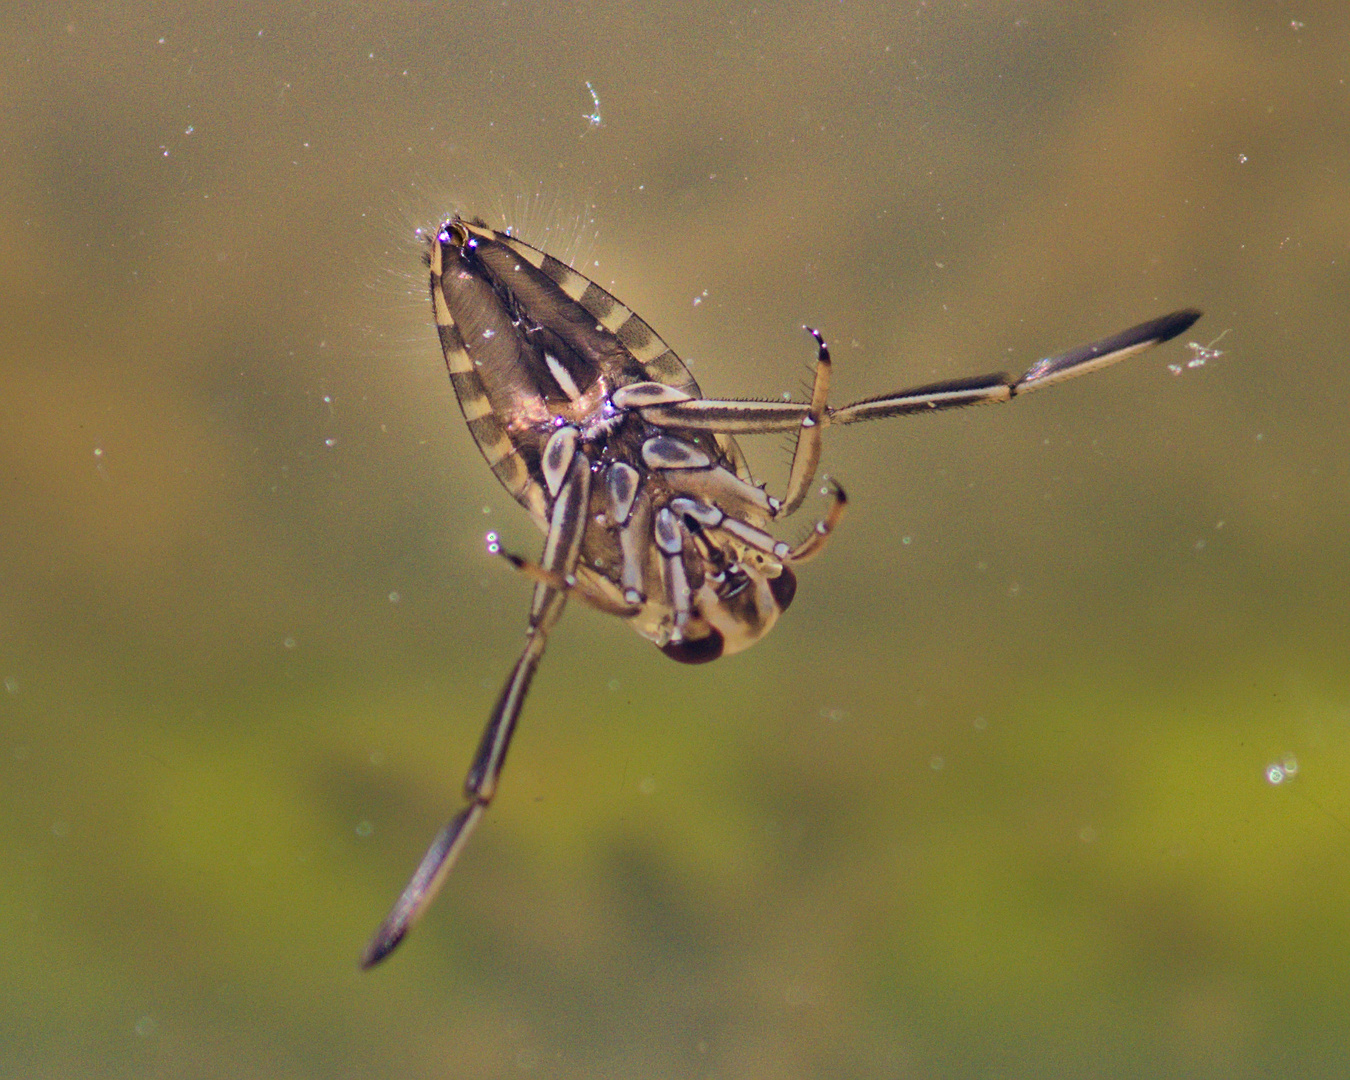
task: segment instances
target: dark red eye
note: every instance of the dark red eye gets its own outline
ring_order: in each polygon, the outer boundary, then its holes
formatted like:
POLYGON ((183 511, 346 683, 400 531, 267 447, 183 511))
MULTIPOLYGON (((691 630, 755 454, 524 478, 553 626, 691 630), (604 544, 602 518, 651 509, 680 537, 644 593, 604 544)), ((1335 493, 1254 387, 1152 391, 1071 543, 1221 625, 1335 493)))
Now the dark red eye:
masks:
POLYGON ((689 664, 699 664, 713 661, 722 655, 724 644, 723 636, 718 630, 710 628, 709 634, 705 637, 695 640, 684 639, 678 642, 670 642, 661 647, 661 651, 673 660, 689 664))
POLYGON ((794 599, 797 588, 797 579, 794 572, 788 567, 784 566, 781 573, 777 578, 769 579, 768 584, 771 592, 778 606, 780 613, 786 611, 794 599))

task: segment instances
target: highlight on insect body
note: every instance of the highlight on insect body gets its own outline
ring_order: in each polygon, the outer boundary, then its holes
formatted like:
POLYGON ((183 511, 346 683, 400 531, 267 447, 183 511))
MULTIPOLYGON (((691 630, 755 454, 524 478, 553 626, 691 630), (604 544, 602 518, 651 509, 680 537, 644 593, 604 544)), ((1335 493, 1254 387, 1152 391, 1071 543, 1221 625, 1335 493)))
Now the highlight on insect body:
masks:
POLYGON ((571 598, 621 618, 675 661, 700 664, 745 649, 765 635, 791 603, 797 588, 796 567, 820 553, 843 514, 847 497, 836 482, 827 511, 803 542, 789 545, 770 529, 799 508, 815 476, 826 427, 1002 401, 1115 363, 1180 335, 1201 316, 1197 309, 1182 309, 1037 362, 1018 378, 999 373, 923 385, 834 407, 827 402, 832 364, 823 335, 808 327, 818 353, 808 401, 714 400, 704 398, 687 366, 646 323, 606 291, 563 263, 508 234, 456 216, 436 230, 427 252, 434 319, 449 373, 468 427, 493 472, 546 536, 537 562, 502 550, 505 558, 534 583, 524 646, 489 718, 464 784, 466 804, 440 833, 362 956, 366 968, 388 956, 427 907, 492 799, 517 721, 550 632, 571 598), (777 498, 753 481, 735 437, 776 432, 797 434, 786 490, 777 498))

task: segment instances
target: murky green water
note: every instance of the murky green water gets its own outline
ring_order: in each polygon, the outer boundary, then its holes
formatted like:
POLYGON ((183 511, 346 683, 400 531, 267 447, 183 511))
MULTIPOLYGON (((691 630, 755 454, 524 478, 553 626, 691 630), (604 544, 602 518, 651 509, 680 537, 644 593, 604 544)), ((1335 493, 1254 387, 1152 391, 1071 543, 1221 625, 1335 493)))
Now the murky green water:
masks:
MULTIPOLYGON (((1325 1077, 1350 1071, 1350 674, 1347 633, 1350 166, 1345 12, 1262 3, 1097 5, 1090 15, 1012 2, 970 5, 536 6, 37 5, 0 16, 5 132, 0 181, 0 1077, 52 1077, 1325 1077), (773 397, 803 387, 814 354, 800 324, 820 325, 835 348, 837 400, 1007 366, 1191 303, 1208 314, 1185 340, 1018 404, 834 432, 823 465, 849 487, 851 514, 779 628, 754 651, 699 670, 673 665, 615 621, 571 610, 549 649, 494 807, 436 906, 387 966, 362 975, 355 959, 433 834, 452 810, 481 724, 519 646, 529 588, 482 550, 489 528, 528 551, 539 537, 482 464, 457 412, 430 322, 416 230, 455 210, 478 213, 571 260, 631 305, 688 358, 708 393, 773 397)), ((746 442, 759 473, 781 488, 788 452, 773 438, 746 442)))

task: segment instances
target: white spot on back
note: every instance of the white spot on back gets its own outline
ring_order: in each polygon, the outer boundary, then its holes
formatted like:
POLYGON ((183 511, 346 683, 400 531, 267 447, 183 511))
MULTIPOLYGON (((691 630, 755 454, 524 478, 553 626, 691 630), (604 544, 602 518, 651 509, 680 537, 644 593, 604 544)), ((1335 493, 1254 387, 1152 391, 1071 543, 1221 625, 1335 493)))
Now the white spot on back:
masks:
POLYGON ((577 401, 581 396, 581 392, 565 366, 552 353, 545 353, 545 360, 556 382, 570 400, 577 401))

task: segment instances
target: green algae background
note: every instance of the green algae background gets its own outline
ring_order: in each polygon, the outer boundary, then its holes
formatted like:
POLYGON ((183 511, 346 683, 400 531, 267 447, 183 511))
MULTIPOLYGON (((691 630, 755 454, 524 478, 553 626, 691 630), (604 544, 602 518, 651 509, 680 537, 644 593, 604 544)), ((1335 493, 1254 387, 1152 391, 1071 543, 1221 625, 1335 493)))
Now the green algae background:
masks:
MULTIPOLYGON (((1350 491, 1350 273, 1350 14, 1329 3, 938 3, 919 4, 31 4, 0 15, 0 1078, 339 1078, 354 1077, 1332 1077, 1350 1074, 1350 491), (530 587, 484 551, 487 530, 528 552, 540 538, 483 464, 458 414, 431 324, 418 232, 457 210, 512 228, 610 288, 686 357, 708 394, 771 397, 803 390, 815 354, 800 325, 819 325, 834 347, 837 402, 937 379, 1008 368, 1186 304, 1207 314, 1183 339, 1121 366, 1012 404, 831 432, 822 467, 848 487, 851 512, 780 626, 754 650, 701 669, 673 665, 620 623, 574 605, 553 638, 492 810, 431 912, 387 965, 359 973, 359 951, 459 798, 461 777, 520 642, 530 587)), ((781 489, 789 447, 777 437, 744 441, 758 475, 781 489)), ((795 539, 826 504, 814 497, 783 534, 795 539)))

